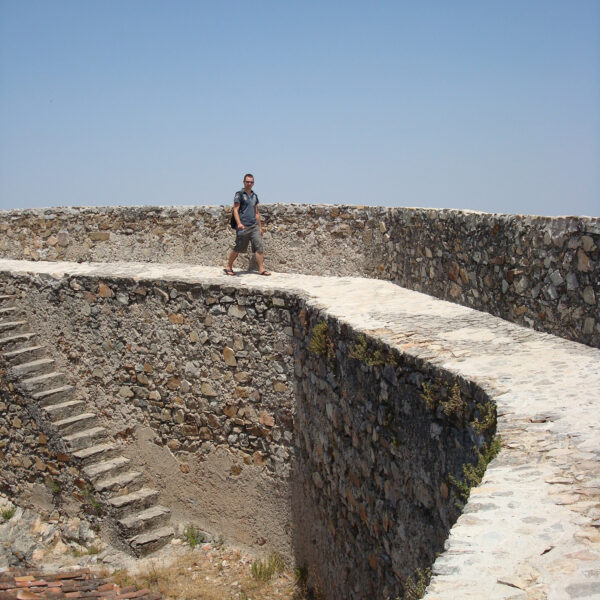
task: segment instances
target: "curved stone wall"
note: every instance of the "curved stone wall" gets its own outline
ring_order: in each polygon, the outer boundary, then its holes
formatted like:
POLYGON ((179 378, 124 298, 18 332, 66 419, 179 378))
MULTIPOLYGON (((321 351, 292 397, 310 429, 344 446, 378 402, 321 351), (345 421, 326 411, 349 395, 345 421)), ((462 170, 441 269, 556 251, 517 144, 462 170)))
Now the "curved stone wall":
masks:
MULTIPOLYGON (((463 465, 477 461, 477 451, 495 431, 495 407, 481 388, 442 369, 398 352, 311 306, 299 292, 267 292, 242 286, 95 276, 14 275, 3 278, 3 292, 19 294, 31 325, 47 343, 60 367, 71 373, 80 395, 102 416, 102 424, 129 449, 123 452, 148 479, 147 484, 162 490, 161 499, 182 526, 192 522, 217 535, 256 548, 276 550, 309 572, 311 583, 331 598, 364 598, 373 595, 399 595, 409 575, 432 564, 459 513, 459 492, 449 481, 463 478, 463 465)), ((27 495, 29 483, 10 476, 13 494, 27 495)), ((19 465, 19 444, 11 443, 5 457, 10 464, 19 465)))
POLYGON ((462 379, 429 362, 420 361, 353 330, 332 317, 325 321, 320 314, 310 310, 299 317, 295 345, 295 365, 297 385, 295 429, 296 475, 292 480, 292 510, 296 564, 308 565, 313 584, 329 598, 402 598, 408 578, 429 567, 444 547, 444 543, 464 504, 457 489, 451 482, 463 479, 463 465, 477 463, 477 451, 490 441, 496 426, 496 407, 487 395, 475 384, 462 379))
MULTIPOLYGON (((279 272, 325 275, 353 275, 388 279, 399 285, 496 315, 513 322, 600 348, 600 219, 585 217, 542 217, 489 214, 456 210, 308 205, 263 205, 261 209, 268 232, 265 237, 267 266, 279 272)), ((0 257, 35 260, 110 261, 124 260, 224 266, 233 235, 229 226, 229 208, 219 207, 107 207, 103 208, 58 208, 0 212, 0 257)), ((240 269, 248 265, 240 260, 240 269)))
POLYGON ((600 219, 584 217, 539 217, 519 215, 501 215, 449 210, 391 209, 385 220, 386 238, 383 262, 388 270, 387 277, 405 287, 490 313, 513 322, 596 347, 600 346, 600 219))
MULTIPOLYGON (((249 274, 231 278, 215 267, 137 263, 83 264, 0 260, 1 291, 20 293, 38 328, 53 348, 57 361, 81 380, 84 393, 104 410, 103 418, 153 485, 163 491, 176 519, 233 526, 233 535, 264 550, 273 546, 307 567, 311 581, 331 598, 394 597, 441 552, 432 565, 433 576, 425 598, 440 599, 521 596, 591 597, 599 591, 595 575, 600 567, 600 541, 597 530, 600 471, 600 351, 382 281, 280 274, 267 278, 249 274), (452 526, 481 444, 494 429, 496 418, 503 448, 486 470, 481 485, 472 489, 464 510, 452 526), (228 383, 246 369, 245 358, 261 366, 256 376, 266 391, 248 389, 237 398, 228 383), (175 371, 189 352, 198 372, 185 368, 185 384, 175 371), (249 344, 241 350, 234 337, 242 331, 249 344), (204 383, 213 383, 220 395, 212 397, 204 383), (276 391, 274 381, 294 386, 276 391), (111 390, 110 397, 100 398, 104 386, 111 390), (122 428, 129 418, 135 426, 122 428), (253 339, 251 328, 262 333, 253 339)), ((24 454, 35 452, 35 436, 29 431, 11 433, 3 452, 2 482, 24 454)), ((1 428, 17 427, 8 421, 31 407, 7 407, 0 416, 1 428)), ((10 478, 19 491, 19 475, 43 476, 21 469, 10 478)), ((50 455, 47 462, 60 479, 71 467, 60 470, 50 455)), ((253 388, 254 379, 239 387, 253 388)))

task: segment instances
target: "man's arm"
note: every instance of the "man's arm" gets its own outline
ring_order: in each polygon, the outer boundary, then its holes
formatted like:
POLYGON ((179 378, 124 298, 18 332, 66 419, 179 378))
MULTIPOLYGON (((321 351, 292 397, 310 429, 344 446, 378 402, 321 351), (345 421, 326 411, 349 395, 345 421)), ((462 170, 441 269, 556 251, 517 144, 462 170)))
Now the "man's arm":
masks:
POLYGON ((240 203, 235 201, 233 211, 234 218, 237 224, 237 228, 238 230, 242 230, 244 229, 244 225, 242 224, 239 215, 239 213, 240 203))

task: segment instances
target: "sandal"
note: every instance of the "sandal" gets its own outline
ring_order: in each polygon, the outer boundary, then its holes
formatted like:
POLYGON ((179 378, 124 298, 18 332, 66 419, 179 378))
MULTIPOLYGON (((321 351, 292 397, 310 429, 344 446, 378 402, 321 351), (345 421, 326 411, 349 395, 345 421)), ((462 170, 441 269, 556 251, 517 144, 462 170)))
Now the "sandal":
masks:
POLYGON ((269 276, 272 274, 269 271, 265 270, 261 271, 257 274, 264 276, 269 276))
POLYGON ((233 276, 235 275, 234 271, 230 268, 225 268, 224 270, 225 274, 229 276, 233 276))

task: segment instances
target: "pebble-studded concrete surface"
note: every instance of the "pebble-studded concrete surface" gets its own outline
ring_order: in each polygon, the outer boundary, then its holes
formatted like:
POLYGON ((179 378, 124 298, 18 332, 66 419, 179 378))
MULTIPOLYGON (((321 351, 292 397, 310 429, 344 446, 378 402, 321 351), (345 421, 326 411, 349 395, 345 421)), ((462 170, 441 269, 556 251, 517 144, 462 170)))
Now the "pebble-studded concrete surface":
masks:
POLYGON ((349 277, 331 278, 274 273, 270 278, 247 272, 230 278, 216 267, 127 263, 52 263, 0 260, 0 272, 44 274, 60 277, 67 274, 106 277, 194 281, 267 290, 296 291, 321 310, 402 350, 478 383, 496 400, 498 408, 498 431, 502 438, 502 452, 489 466, 481 486, 474 489, 462 515, 452 529, 443 554, 435 561, 433 578, 425 599, 541 599, 600 598, 600 350, 523 328, 490 315, 410 291, 384 281, 349 277))

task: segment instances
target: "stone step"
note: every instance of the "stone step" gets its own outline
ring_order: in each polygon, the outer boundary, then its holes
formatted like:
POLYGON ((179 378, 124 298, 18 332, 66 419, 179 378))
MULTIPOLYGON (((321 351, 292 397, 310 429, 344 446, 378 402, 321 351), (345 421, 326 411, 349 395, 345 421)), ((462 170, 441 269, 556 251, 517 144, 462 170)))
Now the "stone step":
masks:
POLYGON ((126 488, 128 493, 135 491, 141 488, 143 484, 142 473, 135 471, 127 471, 105 479, 97 480, 94 484, 95 490, 99 492, 114 492, 126 488))
POLYGON ((108 499, 108 504, 114 508, 119 514, 123 518, 131 514, 152 506, 158 500, 159 494, 156 490, 148 488, 142 488, 138 490, 124 495, 116 495, 108 499))
POLYGON ((96 463, 98 460, 103 459, 107 460, 113 457, 118 453, 120 449, 118 445, 111 442, 105 442, 79 450, 73 453, 73 457, 84 466, 90 465, 96 463))
POLYGON ((174 537, 174 532, 172 528, 167 526, 156 529, 140 534, 129 540, 129 544, 132 548, 135 554, 139 556, 143 556, 160 548, 167 544, 174 537))
POLYGON ((107 430, 103 427, 94 427, 70 435, 64 436, 63 439, 71 450, 81 450, 90 447, 107 433, 107 430))
POLYGON ((0 308, 0 318, 4 318, 9 315, 11 315, 18 314, 24 312, 19 307, 15 306, 4 306, 0 308))
POLYGON ((131 460, 123 456, 118 456, 109 460, 105 460, 91 464, 84 468, 83 471, 86 476, 93 481, 108 474, 114 475, 127 468, 131 460))
POLYGON ((0 320, 0 335, 4 335, 8 332, 15 333, 23 333, 29 331, 29 326, 28 321, 24 320, 0 320))
POLYGON ((13 365, 17 365, 43 356, 46 348, 44 345, 34 345, 32 346, 27 346, 19 349, 4 353, 3 355, 9 364, 13 365))
POLYGON ((125 531, 125 535, 130 536, 138 535, 142 532, 152 528, 157 528, 168 523, 170 518, 170 509, 160 505, 156 505, 149 508, 131 515, 119 521, 119 526, 125 531))
POLYGON ((65 377, 63 373, 54 371, 56 372, 51 372, 20 380, 20 386, 31 392, 39 392, 56 387, 64 382, 65 377))
POLYGON ((70 400, 65 402, 44 406, 43 409, 50 418, 52 420, 56 420, 65 418, 70 415, 78 414, 82 414, 84 409, 86 408, 86 402, 79 400, 70 400))
POLYGON ((0 294, 0 303, 3 303, 7 301, 15 300, 17 297, 16 295, 12 294, 0 294))
POLYGON ((24 346, 28 342, 37 334, 28 332, 26 333, 18 333, 8 336, 0 337, 0 348, 7 350, 13 350, 18 349, 24 346))
POLYGON ((33 399, 40 403, 42 406, 53 405, 65 401, 73 396, 75 389, 72 385, 63 385, 48 389, 32 394, 33 399))
POLYGON ((80 414, 76 414, 53 422, 53 425, 58 428, 58 429, 62 435, 75 433, 82 430, 91 428, 97 422, 97 417, 96 413, 82 413, 80 414))
POLYGON ((32 361, 21 363, 12 367, 11 370, 14 375, 21 377, 31 373, 42 374, 51 372, 55 362, 53 359, 47 358, 41 358, 32 361))

